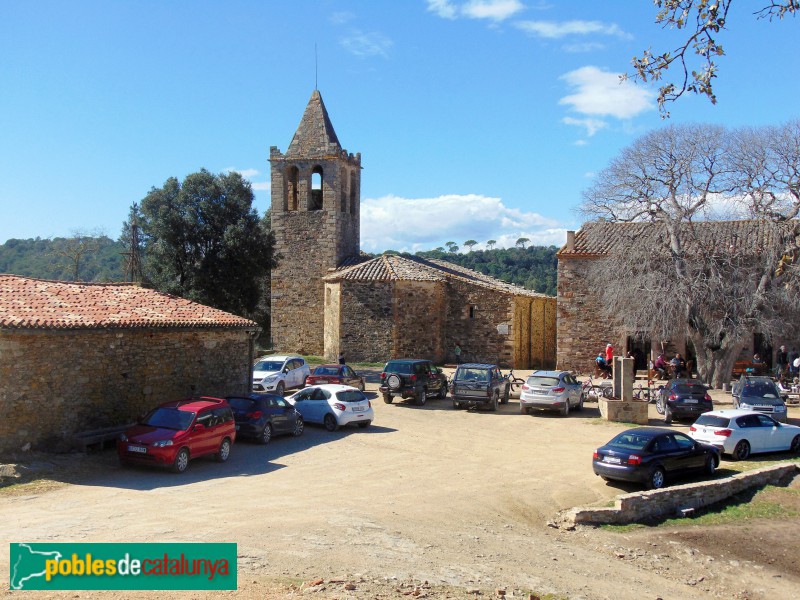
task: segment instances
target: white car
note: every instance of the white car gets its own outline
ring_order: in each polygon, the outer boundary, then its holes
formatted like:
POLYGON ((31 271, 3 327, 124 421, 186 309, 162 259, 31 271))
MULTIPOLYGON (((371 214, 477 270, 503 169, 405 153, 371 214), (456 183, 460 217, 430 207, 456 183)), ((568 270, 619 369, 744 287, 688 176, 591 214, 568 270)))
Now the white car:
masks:
POLYGON ((745 460, 753 453, 783 451, 800 452, 800 427, 780 423, 771 417, 756 411, 736 409, 711 411, 701 415, 689 429, 689 435, 697 441, 716 446, 722 453, 729 454, 735 460, 745 460))
POLYGON ((259 392, 273 392, 280 395, 287 389, 304 387, 306 378, 310 373, 310 368, 302 357, 295 355, 262 356, 253 366, 253 375, 252 390, 259 392))
POLYGON ((369 400, 363 392, 354 387, 332 384, 325 384, 304 388, 287 399, 301 415, 305 422, 309 422, 323 424, 328 431, 334 431, 340 427, 354 422, 360 428, 367 428, 374 419, 374 413, 369 400))

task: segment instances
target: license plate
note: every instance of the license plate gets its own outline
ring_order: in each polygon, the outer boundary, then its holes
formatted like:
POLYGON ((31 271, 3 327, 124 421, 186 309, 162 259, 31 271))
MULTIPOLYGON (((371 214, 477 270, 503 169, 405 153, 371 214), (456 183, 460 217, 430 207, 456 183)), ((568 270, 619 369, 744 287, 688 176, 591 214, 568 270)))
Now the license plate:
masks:
POLYGON ((363 412, 365 409, 365 407, 359 406, 355 406, 351 409, 355 412, 363 412))
POLYGON ((142 453, 146 453, 147 451, 146 447, 131 445, 128 446, 128 451, 131 452, 142 453))
POLYGON ((697 404, 699 400, 695 399, 687 399, 683 401, 685 402, 683 403, 690 404, 697 404))
POLYGON ((604 457, 603 458, 603 462, 609 463, 612 464, 621 464, 621 459, 617 457, 614 457, 606 456, 604 457))

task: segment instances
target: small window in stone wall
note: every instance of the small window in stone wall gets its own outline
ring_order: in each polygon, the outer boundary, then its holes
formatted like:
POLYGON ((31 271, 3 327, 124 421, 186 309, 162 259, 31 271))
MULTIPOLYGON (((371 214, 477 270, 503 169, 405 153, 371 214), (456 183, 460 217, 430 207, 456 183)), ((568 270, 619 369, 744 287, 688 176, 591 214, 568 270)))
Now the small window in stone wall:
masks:
POLYGON ((478 308, 474 305, 469 305, 469 319, 474 319, 476 314, 476 309, 478 308))

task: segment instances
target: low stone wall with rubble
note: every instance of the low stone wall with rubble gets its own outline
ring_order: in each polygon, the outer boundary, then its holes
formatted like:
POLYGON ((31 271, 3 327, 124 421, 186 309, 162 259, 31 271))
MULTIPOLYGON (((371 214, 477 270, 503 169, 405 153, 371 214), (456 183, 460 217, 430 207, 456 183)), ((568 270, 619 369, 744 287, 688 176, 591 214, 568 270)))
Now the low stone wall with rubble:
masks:
POLYGON ((656 490, 632 493, 618 496, 614 507, 593 508, 589 507, 578 507, 562 511, 557 515, 554 521, 557 526, 568 529, 581 524, 593 525, 606 524, 627 524, 643 522, 653 519, 680 515, 683 509, 696 509, 720 502, 746 489, 784 482, 800 472, 800 464, 792 463, 782 463, 777 465, 752 470, 723 479, 673 486, 656 490))

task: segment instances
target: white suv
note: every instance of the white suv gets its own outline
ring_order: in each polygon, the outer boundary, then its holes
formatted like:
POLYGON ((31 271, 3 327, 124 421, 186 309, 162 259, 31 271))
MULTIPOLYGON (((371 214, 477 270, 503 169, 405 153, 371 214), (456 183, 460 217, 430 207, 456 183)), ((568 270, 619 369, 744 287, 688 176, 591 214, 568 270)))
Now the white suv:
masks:
POLYGON ((282 395, 285 389, 304 387, 306 377, 310 374, 310 368, 302 357, 295 355, 284 355, 282 356, 268 356, 262 357, 253 365, 253 391, 264 392, 272 392, 282 395))

